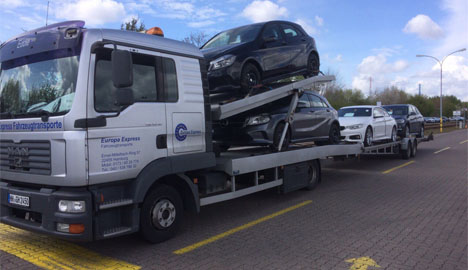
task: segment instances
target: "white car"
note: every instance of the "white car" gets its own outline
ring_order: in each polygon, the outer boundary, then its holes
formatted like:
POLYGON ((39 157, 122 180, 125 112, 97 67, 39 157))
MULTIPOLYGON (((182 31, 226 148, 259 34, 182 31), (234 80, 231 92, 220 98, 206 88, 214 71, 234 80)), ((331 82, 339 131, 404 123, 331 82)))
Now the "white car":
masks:
POLYGON ((390 116, 381 106, 350 106, 339 109, 338 114, 341 127, 341 139, 348 142, 363 142, 365 146, 371 146, 373 142, 387 140, 396 141, 397 135, 397 125, 395 119, 390 116))

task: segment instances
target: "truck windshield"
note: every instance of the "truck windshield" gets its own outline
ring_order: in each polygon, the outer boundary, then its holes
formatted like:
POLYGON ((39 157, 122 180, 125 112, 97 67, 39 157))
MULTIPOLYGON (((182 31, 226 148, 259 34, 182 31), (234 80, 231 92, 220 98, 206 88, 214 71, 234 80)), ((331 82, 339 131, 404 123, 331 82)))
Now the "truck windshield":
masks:
POLYGON ((50 59, 54 53, 45 53, 45 54, 30 56, 1 63, 0 84, 0 110, 2 119, 11 118, 23 118, 42 115, 40 114, 55 115, 59 115, 67 113, 71 108, 73 102, 76 84, 79 56, 68 56, 50 59))
POLYGON ((201 49, 205 49, 214 48, 225 46, 233 44, 243 43, 253 41, 257 36, 262 26, 260 25, 250 25, 241 27, 225 31, 218 34, 213 38, 206 43, 201 49))

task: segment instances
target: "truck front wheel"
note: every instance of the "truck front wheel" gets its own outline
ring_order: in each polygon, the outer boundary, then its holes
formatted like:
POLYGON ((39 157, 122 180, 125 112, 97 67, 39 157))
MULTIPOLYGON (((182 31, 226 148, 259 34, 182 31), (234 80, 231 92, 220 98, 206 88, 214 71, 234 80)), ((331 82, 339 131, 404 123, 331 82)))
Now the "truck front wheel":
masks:
POLYGON ((157 243, 162 242, 171 238, 176 234, 183 220, 183 202, 178 192, 172 187, 165 185, 159 185, 148 194, 143 203, 140 216, 140 232, 144 239, 152 243, 157 243))

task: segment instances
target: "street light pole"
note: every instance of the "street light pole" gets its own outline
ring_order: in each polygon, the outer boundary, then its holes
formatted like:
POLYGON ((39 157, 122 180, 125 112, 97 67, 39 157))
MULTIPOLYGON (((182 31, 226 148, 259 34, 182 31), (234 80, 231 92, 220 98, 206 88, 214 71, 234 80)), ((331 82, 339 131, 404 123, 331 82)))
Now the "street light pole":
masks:
POLYGON ((431 58, 435 60, 439 63, 440 67, 440 133, 444 132, 443 131, 442 106, 442 80, 443 64, 447 57, 453 54, 458 52, 462 52, 466 50, 466 48, 465 48, 458 50, 451 53, 444 57, 441 61, 435 57, 427 55, 416 55, 416 57, 427 57, 431 58))

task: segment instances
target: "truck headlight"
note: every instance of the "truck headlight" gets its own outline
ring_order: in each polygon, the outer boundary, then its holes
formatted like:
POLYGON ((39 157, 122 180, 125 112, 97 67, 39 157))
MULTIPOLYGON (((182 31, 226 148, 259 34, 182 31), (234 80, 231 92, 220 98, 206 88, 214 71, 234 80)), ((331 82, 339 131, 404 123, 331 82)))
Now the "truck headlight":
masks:
POLYGON ((358 129, 362 128, 363 126, 363 124, 357 124, 355 125, 351 125, 346 127, 346 128, 351 130, 358 129))
POLYGON ((210 65, 209 70, 214 70, 222 68, 229 66, 233 64, 236 58, 236 56, 232 55, 227 55, 220 57, 210 62, 210 65))
POLYGON ((404 123, 406 121, 403 119, 396 119, 396 122, 400 124, 404 123))
POLYGON ((267 115, 260 115, 256 116, 250 117, 246 119, 246 126, 259 125, 267 123, 270 121, 270 117, 267 115))
POLYGON ((60 212, 73 213, 81 213, 85 212, 85 201, 74 201, 64 200, 60 200, 58 204, 58 207, 60 212))

